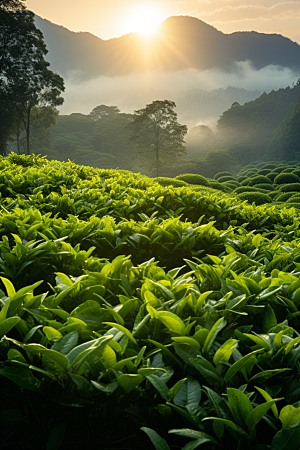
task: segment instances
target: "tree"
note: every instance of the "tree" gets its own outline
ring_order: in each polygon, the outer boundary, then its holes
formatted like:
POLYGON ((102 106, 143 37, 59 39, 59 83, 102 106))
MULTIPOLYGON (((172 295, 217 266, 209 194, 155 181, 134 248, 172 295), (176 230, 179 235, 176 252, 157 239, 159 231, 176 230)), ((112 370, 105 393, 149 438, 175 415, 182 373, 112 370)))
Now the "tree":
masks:
POLYGON ((159 176, 159 166, 168 160, 182 154, 186 154, 186 149, 184 145, 184 137, 187 132, 187 126, 178 124, 177 115, 174 110, 176 106, 174 102, 167 100, 157 100, 145 106, 146 108, 134 111, 133 117, 127 126, 131 132, 129 141, 134 143, 139 154, 146 156, 147 161, 153 161, 156 172, 156 176, 159 176))
POLYGON ((27 10, 18 0, 1 0, 0 5, 0 98, 1 110, 9 109, 21 122, 25 130, 27 153, 30 154, 30 126, 31 112, 34 106, 46 107, 62 105, 63 101, 61 94, 64 90, 64 81, 59 75, 49 70, 49 64, 45 59, 47 51, 42 32, 36 28, 34 21, 34 14, 27 10))
POLYGON ((102 118, 104 117, 111 116, 115 116, 121 112, 117 106, 113 106, 101 105, 94 108, 89 115, 92 119, 92 120, 97 121, 102 118))

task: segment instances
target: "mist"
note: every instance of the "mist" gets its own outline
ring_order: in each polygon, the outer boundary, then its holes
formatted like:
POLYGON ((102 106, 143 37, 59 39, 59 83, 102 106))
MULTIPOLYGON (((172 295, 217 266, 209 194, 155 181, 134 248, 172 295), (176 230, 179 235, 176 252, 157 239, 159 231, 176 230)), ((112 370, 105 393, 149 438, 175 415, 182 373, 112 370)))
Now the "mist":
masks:
POLYGON ((290 86, 300 78, 300 73, 288 68, 270 65, 259 70, 255 69, 249 61, 234 63, 230 72, 217 69, 198 71, 194 69, 189 69, 173 72, 156 71, 144 73, 134 73, 130 75, 109 77, 103 76, 85 81, 79 81, 80 71, 71 72, 65 79, 66 90, 64 94, 65 102, 59 109, 61 114, 81 113, 88 114, 96 106, 102 104, 118 106, 122 112, 131 113, 136 109, 142 108, 153 100, 166 99, 176 101, 178 118, 190 127, 200 124, 213 126, 222 112, 230 107, 233 102, 237 101, 242 104, 256 98, 264 92, 268 92, 290 86), (204 105, 203 91, 210 93, 210 110, 207 110, 207 101, 204 105), (229 86, 243 90, 238 92, 233 89, 224 92, 229 86), (194 105, 189 107, 190 101, 194 105))

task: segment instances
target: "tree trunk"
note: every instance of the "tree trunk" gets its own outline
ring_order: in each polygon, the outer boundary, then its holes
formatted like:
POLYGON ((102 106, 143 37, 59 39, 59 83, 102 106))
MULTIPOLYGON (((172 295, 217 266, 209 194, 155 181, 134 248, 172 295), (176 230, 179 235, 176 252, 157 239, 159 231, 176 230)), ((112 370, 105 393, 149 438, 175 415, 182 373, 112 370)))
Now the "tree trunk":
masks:
POLYGON ((27 115, 26 133, 26 135, 27 151, 27 155, 30 155, 30 114, 31 110, 32 109, 28 108, 27 115))

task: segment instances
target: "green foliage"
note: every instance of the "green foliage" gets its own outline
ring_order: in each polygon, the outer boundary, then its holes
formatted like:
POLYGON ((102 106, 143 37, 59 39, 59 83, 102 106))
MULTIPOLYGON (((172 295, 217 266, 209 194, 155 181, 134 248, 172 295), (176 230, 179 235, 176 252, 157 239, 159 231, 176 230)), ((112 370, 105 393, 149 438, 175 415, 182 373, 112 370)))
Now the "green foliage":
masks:
POLYGON ((293 192, 300 191, 300 183, 291 183, 284 185, 280 186, 279 190, 282 192, 293 192))
POLYGON ((300 178, 296 175, 292 173, 281 173, 274 179, 274 183, 277 184, 283 184, 298 183, 300 182, 300 178))
POLYGON ((214 177, 215 180, 220 180, 218 179, 225 176, 229 176, 234 178, 231 172, 225 171, 217 173, 214 177))
POLYGON ((236 181, 236 178, 232 176, 223 176, 221 177, 220 177, 216 180, 220 183, 226 182, 229 181, 236 181))
POLYGON ((210 187, 214 188, 212 189, 216 189, 220 190, 224 192, 229 192, 230 189, 224 184, 223 183, 215 182, 211 181, 210 183, 210 187))
POLYGON ((200 185, 206 186, 210 186, 210 184, 208 180, 204 177, 200 175, 196 174, 183 174, 176 177, 177 180, 183 181, 189 184, 200 185))
POLYGON ((51 162, 36 156, 19 158, 13 155, 9 158, 0 158, 2 206, 0 217, 0 345, 1 421, 4 439, 9 439, 13 430, 25 423, 24 443, 32 442, 33 434, 37 448, 50 448, 56 444, 68 448, 76 431, 77 445, 86 448, 86 432, 78 432, 91 423, 90 438, 104 448, 138 448, 147 448, 148 436, 155 448, 166 449, 175 446, 190 449, 206 444, 207 448, 285 449, 299 450, 300 385, 299 376, 300 341, 299 336, 300 284, 300 220, 298 210, 270 204, 257 206, 243 202, 242 195, 255 196, 256 201, 270 197, 256 191, 229 197, 199 186, 200 192, 185 183, 183 187, 161 186, 153 180, 134 173, 81 167, 73 163, 51 162))
POLYGON ((277 194, 275 198, 277 200, 275 201, 283 202, 287 201, 289 199, 294 196, 298 192, 289 192, 283 193, 279 191, 279 193, 277 190, 277 194))
POLYGON ((270 179, 266 176, 260 175, 252 177, 251 177, 248 182, 248 183, 249 186, 253 186, 259 184, 270 184, 272 183, 270 179))
POLYGON ((175 178, 176 179, 165 177, 157 177, 153 179, 153 180, 158 183, 162 186, 169 186, 180 187, 187 186, 189 183, 183 180, 182 180, 175 178))
POLYGON ((241 200, 246 200, 250 203, 255 203, 256 205, 260 205, 264 204, 269 203, 272 201, 270 197, 266 194, 262 193, 258 193, 252 192, 254 193, 249 192, 249 193, 246 192, 244 193, 239 194, 239 198, 243 199, 241 200))
POLYGON ((264 189, 270 191, 274 191, 275 187, 274 189, 273 185, 266 183, 257 183, 259 184, 255 184, 256 189, 257 188, 264 189))

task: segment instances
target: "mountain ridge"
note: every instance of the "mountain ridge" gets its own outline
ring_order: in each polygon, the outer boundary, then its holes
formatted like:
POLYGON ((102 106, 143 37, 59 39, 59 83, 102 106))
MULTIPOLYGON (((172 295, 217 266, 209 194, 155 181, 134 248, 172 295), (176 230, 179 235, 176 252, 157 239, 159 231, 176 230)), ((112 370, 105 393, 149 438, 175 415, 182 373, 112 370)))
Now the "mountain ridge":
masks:
POLYGON ((38 27, 44 34, 46 44, 49 51, 48 58, 52 69, 65 77, 73 73, 80 79, 91 79, 100 76, 123 76, 135 73, 160 70, 173 72, 192 68, 198 70, 221 69, 229 72, 235 62, 246 61, 251 61, 254 68, 259 69, 268 65, 272 65, 300 70, 300 45, 288 38, 278 34, 264 34, 253 31, 249 32, 244 31, 226 34, 197 18, 188 16, 174 16, 167 19, 160 25, 158 33, 152 39, 143 37, 138 33, 131 33, 115 38, 104 40, 88 32, 73 32, 62 26, 58 25, 36 16, 36 23, 38 27))

